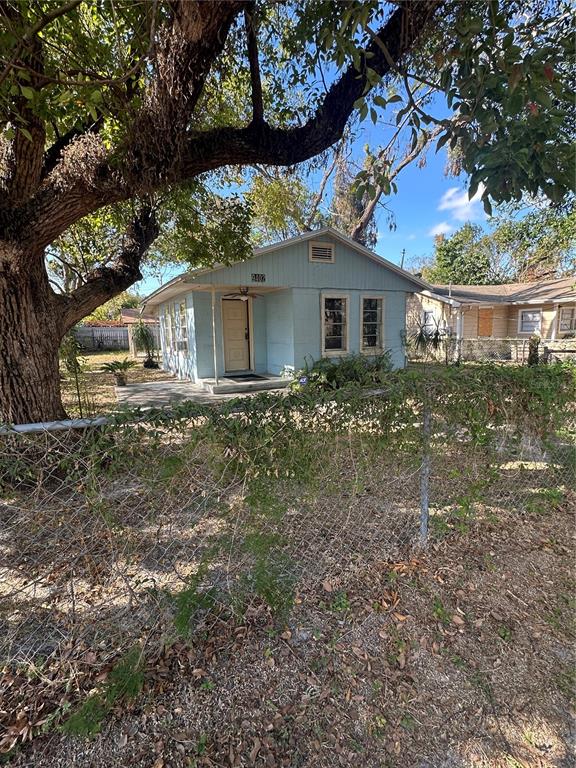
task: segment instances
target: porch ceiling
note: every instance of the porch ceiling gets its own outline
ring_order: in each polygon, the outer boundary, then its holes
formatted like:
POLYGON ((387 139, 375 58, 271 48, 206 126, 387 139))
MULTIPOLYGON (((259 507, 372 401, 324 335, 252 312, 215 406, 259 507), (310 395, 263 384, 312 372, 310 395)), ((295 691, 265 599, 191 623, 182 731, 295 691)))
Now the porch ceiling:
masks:
POLYGON ((241 292, 239 288, 248 289, 247 296, 253 296, 256 294, 263 294, 277 292, 289 288, 281 286, 279 287, 262 286, 258 284, 254 285, 233 284, 225 285, 199 284, 195 282, 193 283, 186 283, 186 290, 195 291, 211 292, 213 289, 217 294, 241 292))

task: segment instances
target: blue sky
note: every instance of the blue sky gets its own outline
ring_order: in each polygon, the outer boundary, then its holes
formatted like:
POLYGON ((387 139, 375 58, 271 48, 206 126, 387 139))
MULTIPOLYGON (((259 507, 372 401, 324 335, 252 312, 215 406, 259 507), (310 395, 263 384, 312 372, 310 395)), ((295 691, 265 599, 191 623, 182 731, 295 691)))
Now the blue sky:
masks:
POLYGON ((469 201, 466 186, 467 176, 455 178, 445 176, 446 153, 443 149, 436 155, 433 148, 428 151, 426 165, 421 169, 416 162, 404 169, 397 179, 399 193, 389 198, 389 208, 395 213, 396 231, 389 231, 385 212, 380 213, 378 219, 379 240, 375 249, 378 254, 396 263, 400 263, 402 249, 406 249, 406 262, 412 258, 431 255, 434 247, 434 235, 439 234, 449 235, 468 221, 483 224, 486 220, 479 193, 473 201, 469 201))

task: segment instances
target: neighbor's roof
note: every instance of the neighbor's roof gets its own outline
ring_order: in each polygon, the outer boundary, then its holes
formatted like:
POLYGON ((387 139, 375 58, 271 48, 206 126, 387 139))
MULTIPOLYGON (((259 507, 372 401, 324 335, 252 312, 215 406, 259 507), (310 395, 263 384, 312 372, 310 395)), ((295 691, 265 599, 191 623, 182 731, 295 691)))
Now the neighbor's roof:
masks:
POLYGON ((157 324, 158 320, 155 316, 141 313, 139 309, 131 308, 123 308, 121 311, 121 319, 123 323, 127 325, 135 324, 142 322, 145 324, 157 324))
MULTIPOLYGON (((432 289, 428 283, 380 256, 332 227, 323 227, 323 228, 306 232, 300 235, 266 246, 253 249, 252 258, 279 250, 290 245, 316 238, 320 236, 327 235, 355 250, 381 266, 397 274, 414 284, 416 288, 427 290, 432 289)), ((176 277, 159 288, 144 299, 143 307, 151 307, 160 304, 186 289, 183 284, 194 282, 202 275, 224 268, 230 265, 216 264, 212 267, 190 270, 176 277)))
POLYGON ((497 285, 435 285, 431 287, 435 294, 453 299, 461 303, 521 304, 528 303, 549 303, 571 301, 576 301, 576 276, 526 283, 513 283, 497 285))

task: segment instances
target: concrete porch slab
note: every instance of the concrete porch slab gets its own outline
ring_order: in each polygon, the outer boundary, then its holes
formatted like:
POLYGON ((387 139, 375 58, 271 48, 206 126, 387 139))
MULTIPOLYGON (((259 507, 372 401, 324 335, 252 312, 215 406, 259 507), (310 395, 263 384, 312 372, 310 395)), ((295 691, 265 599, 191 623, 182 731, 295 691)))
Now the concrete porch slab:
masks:
POLYGON ((234 394, 249 393, 286 388, 290 383, 292 379, 284 377, 269 375, 263 375, 257 379, 243 381, 237 380, 236 381, 223 377, 219 378, 218 383, 213 378, 199 380, 205 390, 214 395, 223 394, 234 394))
MULTIPOLYGON (((210 392, 199 383, 174 379, 169 381, 153 382, 147 382, 136 384, 129 384, 124 387, 116 387, 116 394, 118 405, 125 407, 163 407, 189 401, 201 404, 211 404, 233 398, 237 396, 248 396, 256 394, 258 390, 238 390, 238 384, 234 385, 233 391, 215 392, 210 392)), ((279 383, 275 383, 267 389, 280 389, 279 383)))
POLYGON ((191 401, 202 404, 209 404, 222 400, 229 399, 231 395, 213 395, 200 385, 192 382, 174 379, 173 381, 147 382, 136 384, 129 384, 123 387, 116 387, 116 395, 118 404, 127 407, 163 407, 187 401, 191 401))

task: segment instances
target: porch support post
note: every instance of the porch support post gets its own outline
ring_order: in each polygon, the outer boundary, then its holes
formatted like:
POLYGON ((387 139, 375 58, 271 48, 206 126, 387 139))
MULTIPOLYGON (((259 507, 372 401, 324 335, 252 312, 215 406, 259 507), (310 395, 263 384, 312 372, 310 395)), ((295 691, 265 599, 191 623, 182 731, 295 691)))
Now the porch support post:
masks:
POLYGON ((551 340, 556 340, 557 336, 559 317, 559 305, 555 303, 554 308, 554 313, 551 331, 551 337, 550 335, 551 340))
POLYGON ((215 289, 213 285, 211 288, 211 302, 212 324, 212 333, 213 355, 213 359, 215 382, 217 386, 219 382, 217 368, 217 360, 216 337, 216 330, 215 307, 215 289))

